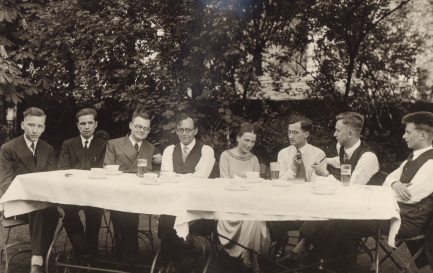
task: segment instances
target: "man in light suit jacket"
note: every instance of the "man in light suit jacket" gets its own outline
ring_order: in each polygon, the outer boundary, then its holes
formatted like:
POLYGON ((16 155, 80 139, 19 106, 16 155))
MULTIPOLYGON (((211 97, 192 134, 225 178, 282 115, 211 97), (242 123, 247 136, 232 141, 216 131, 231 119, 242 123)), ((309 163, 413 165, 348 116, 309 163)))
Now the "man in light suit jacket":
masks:
MULTIPOLYGON (((95 167, 102 167, 106 148, 106 141, 94 136, 95 130, 98 126, 96 110, 91 108, 84 108, 76 114, 77 127, 80 133, 79 136, 66 140, 63 142, 58 164, 58 169, 74 169, 89 170, 95 167)), ((64 206, 64 210, 65 214, 63 220, 64 226, 77 256, 89 257, 97 255, 98 247, 98 238, 103 210, 95 207, 80 207, 72 206, 64 206), (80 218, 79 213, 79 209, 83 209, 86 220, 85 230, 80 218)))
MULTIPOLYGON (((152 162, 157 163, 161 162, 161 155, 155 153, 155 147, 146 139, 151 129, 149 116, 145 112, 135 111, 129 126, 131 133, 127 136, 113 139, 108 142, 104 161, 104 165, 120 165, 119 170, 128 173, 137 173, 137 162, 139 158, 147 160, 147 164, 146 171, 152 171, 152 162)), ((134 213, 130 213, 115 211, 111 211, 111 218, 115 233, 116 240, 118 240, 118 246, 116 252, 119 259, 128 262, 133 261, 138 249, 138 237, 139 215, 134 213)))
MULTIPOLYGON (((1 194, 5 191, 17 175, 54 170, 55 166, 54 152, 52 146, 39 138, 45 129, 46 114, 40 109, 32 106, 23 112, 24 119, 21 124, 24 134, 6 143, 1 147, 0 154, 0 183, 2 191, 1 194)), ((58 213, 57 208, 53 207, 31 212, 27 215, 19 215, 20 218, 28 218, 29 223, 32 253, 31 264, 31 273, 39 273, 43 272, 42 268, 44 256, 46 256, 49 245, 52 240, 58 219, 58 213)))

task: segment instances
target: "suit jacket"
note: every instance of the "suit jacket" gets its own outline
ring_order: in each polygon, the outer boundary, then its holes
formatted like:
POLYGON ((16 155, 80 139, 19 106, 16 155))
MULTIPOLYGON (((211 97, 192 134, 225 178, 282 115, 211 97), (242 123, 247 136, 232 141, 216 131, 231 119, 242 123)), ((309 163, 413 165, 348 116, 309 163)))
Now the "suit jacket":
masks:
POLYGON ((55 169, 55 160, 53 147, 39 138, 36 149, 37 160, 36 164, 33 155, 26 143, 23 135, 22 135, 2 145, 0 152, 0 194, 2 195, 9 185, 17 175, 36 172, 50 171, 55 169))
POLYGON ((146 140, 143 140, 138 154, 130 141, 128 136, 119 138, 113 139, 108 142, 107 145, 104 161, 104 165, 120 165, 119 170, 123 172, 133 173, 137 172, 137 159, 140 158, 147 159, 147 171, 152 171, 152 157, 155 151, 155 147, 151 143, 146 140))
POLYGON ((106 148, 106 141, 100 139, 96 137, 93 138, 87 151, 83 148, 82 141, 80 136, 63 141, 61 151, 57 166, 58 166, 58 169, 76 169, 89 170, 94 167, 102 167, 106 148))

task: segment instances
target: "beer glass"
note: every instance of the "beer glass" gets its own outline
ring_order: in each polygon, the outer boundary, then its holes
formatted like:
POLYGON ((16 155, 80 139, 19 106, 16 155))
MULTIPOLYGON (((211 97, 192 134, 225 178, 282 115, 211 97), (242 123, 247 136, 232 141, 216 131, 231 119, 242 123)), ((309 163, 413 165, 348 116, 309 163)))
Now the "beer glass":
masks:
POLYGON ((147 159, 137 159, 137 176, 140 177, 144 177, 145 170, 147 166, 147 159))
POLYGON ((351 176, 351 165, 349 164, 341 164, 341 181, 344 186, 348 186, 350 182, 351 176))
POLYGON ((278 180, 279 178, 279 176, 280 166, 278 162, 271 162, 270 164, 271 180, 278 180))

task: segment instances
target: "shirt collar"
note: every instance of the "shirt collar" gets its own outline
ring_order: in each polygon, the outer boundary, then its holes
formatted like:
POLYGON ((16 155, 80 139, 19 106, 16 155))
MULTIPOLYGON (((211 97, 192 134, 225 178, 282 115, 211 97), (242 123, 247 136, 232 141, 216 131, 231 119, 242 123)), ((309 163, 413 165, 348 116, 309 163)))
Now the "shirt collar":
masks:
POLYGON ((137 142, 133 139, 131 135, 129 135, 129 139, 131 142, 133 147, 134 146, 136 145, 134 144, 138 144, 139 148, 141 147, 142 141, 138 142, 137 142))
POLYGON ((304 153, 308 148, 306 147, 310 144, 306 143, 305 145, 298 149, 303 155, 304 153))
POLYGON ((353 146, 347 149, 344 149, 344 150, 349 158, 350 158, 354 151, 361 145, 361 141, 359 139, 353 146))
POLYGON ((80 136, 83 148, 84 146, 85 148, 85 141, 88 141, 88 147, 89 147, 92 140, 94 136, 92 136, 88 139, 85 139, 81 134, 80 136))
POLYGON ((184 147, 187 146, 190 152, 192 150, 196 143, 195 137, 192 142, 187 145, 185 145, 181 142, 180 141, 181 147, 181 149, 184 150, 184 147))
POLYGON ((31 148, 31 144, 34 143, 34 145, 35 149, 36 149, 38 141, 37 139, 35 142, 33 142, 31 141, 26 138, 24 134, 24 139, 26 143, 26 144, 31 151, 33 152, 31 148))
POLYGON ((433 147, 431 146, 427 146, 427 147, 413 151, 413 160, 414 160, 418 157, 423 153, 429 150, 433 149, 433 147))

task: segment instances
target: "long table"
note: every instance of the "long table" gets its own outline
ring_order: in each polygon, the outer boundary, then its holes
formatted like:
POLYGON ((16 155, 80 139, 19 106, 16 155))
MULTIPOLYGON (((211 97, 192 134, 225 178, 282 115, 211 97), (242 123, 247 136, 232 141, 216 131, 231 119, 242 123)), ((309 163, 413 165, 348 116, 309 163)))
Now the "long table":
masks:
POLYGON ((6 217, 17 215, 59 204, 67 204, 97 207, 112 210, 146 214, 164 214, 176 216, 175 228, 179 236, 186 238, 188 231, 188 222, 199 219, 277 221, 286 220, 369 219, 389 219, 391 223, 388 243, 393 247, 396 234, 400 225, 399 209, 393 191, 387 187, 353 185, 346 187, 338 185, 332 194, 319 195, 314 192, 314 183, 292 184, 286 187, 275 187, 268 180, 261 183, 248 183, 244 191, 231 190, 229 179, 197 179, 190 176, 184 176, 174 179, 174 183, 155 183, 146 178, 139 178, 134 174, 109 175, 104 179, 89 179, 90 171, 76 170, 55 171, 18 175, 0 200, 0 209, 4 211, 6 217))

